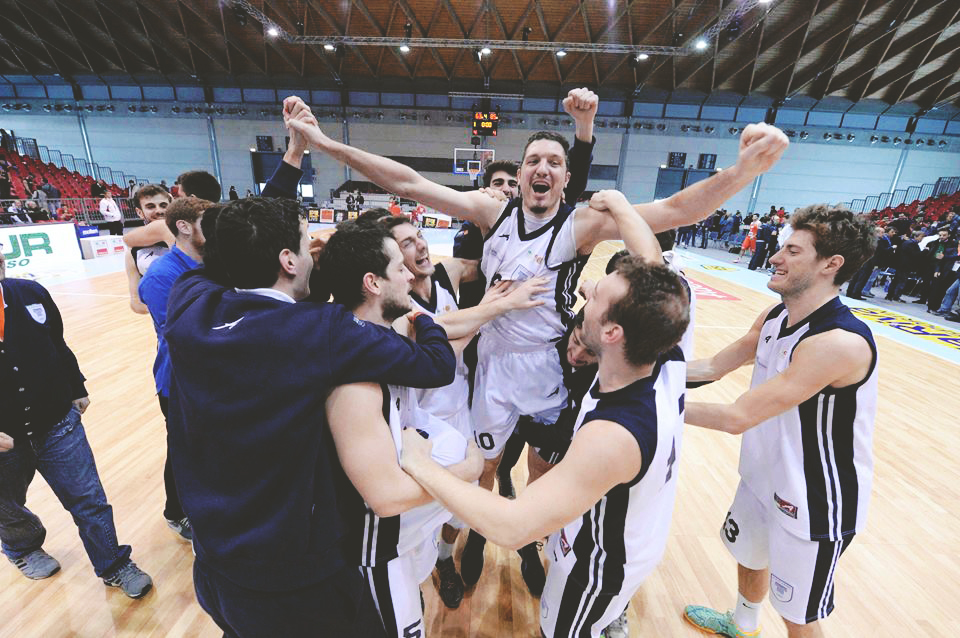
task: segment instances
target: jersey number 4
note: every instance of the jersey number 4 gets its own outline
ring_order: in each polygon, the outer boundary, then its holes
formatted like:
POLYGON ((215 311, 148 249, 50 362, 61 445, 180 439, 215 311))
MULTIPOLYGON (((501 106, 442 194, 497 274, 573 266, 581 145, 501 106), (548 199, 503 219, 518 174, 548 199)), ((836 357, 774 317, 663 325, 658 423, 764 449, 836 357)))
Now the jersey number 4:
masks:
POLYGON ((667 473, 666 471, 665 483, 669 482, 672 477, 674 464, 677 458, 676 451, 676 441, 675 437, 672 441, 672 446, 670 455, 668 458, 667 473))

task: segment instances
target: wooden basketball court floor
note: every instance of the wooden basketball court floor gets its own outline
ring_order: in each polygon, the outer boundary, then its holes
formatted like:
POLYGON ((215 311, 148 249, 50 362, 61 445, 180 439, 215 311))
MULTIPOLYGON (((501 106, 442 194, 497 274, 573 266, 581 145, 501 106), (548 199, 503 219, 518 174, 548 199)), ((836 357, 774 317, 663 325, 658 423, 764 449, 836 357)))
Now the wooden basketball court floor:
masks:
MULTIPOLYGON (((221 634, 198 605, 193 594, 191 549, 168 529, 161 515, 163 495, 164 426, 153 391, 151 368, 156 344, 150 319, 129 311, 123 273, 114 273, 49 287, 64 316, 67 338, 86 376, 92 402, 83 420, 116 521, 121 542, 133 545, 133 557, 155 580, 155 590, 137 602, 96 580, 70 518, 40 476, 32 483, 27 502, 49 528, 45 549, 60 560, 64 570, 47 581, 28 581, 3 560, 0 566, 0 636, 35 637, 84 636, 217 636, 221 634)), ((875 481, 868 526, 842 558, 836 581, 836 610, 823 624, 828 637, 957 636, 960 595, 960 470, 954 456, 960 448, 960 380, 957 365, 894 339, 878 336, 880 376, 879 408, 875 436, 875 481)), ((738 438, 687 426, 681 456, 679 487, 671 534, 662 564, 633 598, 628 613, 632 636, 684 637, 702 635, 682 621, 681 610, 686 603, 708 604, 726 610, 736 599, 736 570, 718 535, 737 483, 738 438)), ((425 584, 427 636, 464 637, 538 636, 538 602, 528 594, 519 574, 519 559, 515 553, 487 544, 484 576, 456 611, 444 608, 431 581, 425 584)), ((699 270, 693 278, 721 294, 698 300, 695 348, 699 357, 711 354, 742 334, 772 298, 748 287, 699 270)), ((749 366, 722 381, 691 392, 687 400, 731 401, 749 385, 749 366)), ((764 636, 779 637, 787 634, 768 601, 762 615, 764 636)), ((595 279, 616 246, 600 246, 585 273, 595 279)), ((525 484, 525 468, 513 470, 517 487, 525 484)))

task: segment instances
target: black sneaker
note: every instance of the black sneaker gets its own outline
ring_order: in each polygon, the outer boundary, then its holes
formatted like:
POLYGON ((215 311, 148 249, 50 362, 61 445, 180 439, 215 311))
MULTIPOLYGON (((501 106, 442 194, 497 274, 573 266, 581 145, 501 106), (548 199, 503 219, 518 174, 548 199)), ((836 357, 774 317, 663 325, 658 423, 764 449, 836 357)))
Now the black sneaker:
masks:
POLYGON ((508 471, 503 473, 498 472, 497 475, 499 494, 504 497, 512 500, 516 498, 516 494, 511 475, 508 471))
POLYGON ((132 560, 129 560, 111 576, 103 579, 104 584, 113 587, 120 587, 127 596, 134 599, 140 598, 146 594, 152 587, 152 581, 151 577, 140 569, 132 560))
POLYGON ((457 609, 462 601, 464 592, 464 583, 454 564, 452 557, 436 561, 436 567, 439 579, 438 592, 441 599, 445 606, 450 609, 457 609))
POLYGON ((475 531, 471 530, 466 541, 461 557, 461 576, 465 587, 469 588, 474 586, 478 581, 482 572, 484 561, 484 551, 486 539, 475 531))
POLYGON ((192 527, 188 518, 185 517, 179 520, 165 519, 169 527, 185 540, 192 541, 192 527))
POLYGON ((538 541, 529 544, 518 550, 521 560, 521 575, 531 594, 538 599, 541 595, 545 584, 545 573, 538 550, 541 545, 538 541))

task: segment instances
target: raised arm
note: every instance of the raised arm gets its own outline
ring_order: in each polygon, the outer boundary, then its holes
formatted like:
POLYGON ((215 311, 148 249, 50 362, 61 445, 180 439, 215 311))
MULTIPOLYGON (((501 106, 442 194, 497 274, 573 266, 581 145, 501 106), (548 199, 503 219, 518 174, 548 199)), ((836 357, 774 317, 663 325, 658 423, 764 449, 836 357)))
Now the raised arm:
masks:
MULTIPOLYGON (((704 218, 773 165, 782 155, 789 144, 787 137, 776 127, 762 123, 748 125, 741 135, 738 159, 733 167, 723 170, 709 178, 696 183, 663 200, 633 206, 646 220, 655 233, 695 223, 704 218)), ((587 209, 577 216, 575 231, 581 254, 586 254, 601 241, 620 238, 616 225, 610 217, 587 209)))
POLYGON ((791 361, 785 370, 773 378, 743 394, 733 404, 724 404, 689 402, 685 405, 685 423, 735 434, 739 434, 802 403, 828 387, 845 387, 862 381, 870 371, 873 358, 873 353, 867 341, 857 334, 840 330, 833 330, 802 341, 793 351, 791 361))
POLYGON ((711 357, 690 361, 687 366, 687 382, 708 382, 718 380, 734 370, 754 361, 763 323, 774 306, 771 306, 759 315, 746 334, 711 357))
POLYGON ((597 192, 590 200, 590 209, 594 210, 605 211, 612 217, 627 250, 631 255, 640 256, 653 263, 662 263, 663 258, 659 242, 643 216, 637 214, 624 195, 618 191, 607 190, 597 192))
POLYGON ((284 102, 284 120, 290 128, 303 134, 309 145, 358 171, 386 190, 457 217, 471 221, 486 230, 494 223, 504 204, 476 191, 460 192, 428 180, 412 169, 391 159, 369 153, 333 140, 326 136, 312 117, 299 117, 300 112, 310 109, 298 97, 288 97, 284 102))
POLYGON ((569 166, 570 178, 564 192, 564 200, 571 205, 575 204, 586 188, 592 163, 592 152, 595 142, 593 135, 593 128, 599 102, 598 96, 593 92, 585 88, 571 90, 563 101, 564 110, 575 120, 575 136, 574 143, 569 152, 569 166))
POLYGON ((606 421, 593 421, 581 428, 562 461, 549 472, 529 486, 513 501, 457 479, 430 458, 430 443, 409 430, 404 430, 401 466, 448 510, 490 541, 504 547, 516 549, 559 529, 588 510, 608 491, 615 486, 632 480, 640 471, 642 458, 637 442, 622 426, 606 421))

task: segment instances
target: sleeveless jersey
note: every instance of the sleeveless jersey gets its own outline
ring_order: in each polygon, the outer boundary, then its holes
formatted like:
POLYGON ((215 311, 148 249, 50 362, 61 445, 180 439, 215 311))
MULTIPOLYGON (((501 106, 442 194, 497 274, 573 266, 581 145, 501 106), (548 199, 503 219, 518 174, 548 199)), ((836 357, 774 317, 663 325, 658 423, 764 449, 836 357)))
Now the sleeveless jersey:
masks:
POLYGON ((650 571, 661 559, 665 548, 674 506, 683 423, 686 364, 679 346, 661 356, 651 375, 617 391, 601 394, 597 379, 583 400, 574 435, 585 424, 595 420, 613 421, 625 427, 636 439, 641 451, 642 463, 640 471, 631 482, 618 485, 606 493, 591 509, 556 533, 551 541, 557 560, 572 562, 570 576, 586 586, 590 595, 615 594, 650 571))
MULTIPOLYGON (((361 566, 372 567, 386 562, 420 546, 424 541, 437 535, 441 526, 451 518, 451 514, 436 501, 411 509, 398 515, 386 518, 379 517, 364 502, 362 511, 357 511, 351 524, 353 547, 349 550, 361 566)), ((432 459, 447 467, 465 459, 467 439, 451 427, 423 410, 418 406, 414 389, 382 384, 383 400, 383 415, 389 426, 397 451, 398 461, 402 445, 401 433, 404 426, 413 427, 430 438, 433 444, 432 459)))
POLYGON ((534 277, 545 277, 554 291, 551 300, 541 306, 525 310, 515 310, 488 323, 483 329, 483 335, 492 337, 516 349, 527 350, 546 348, 561 338, 574 316, 572 308, 576 300, 576 289, 579 277, 589 256, 578 256, 573 229, 575 212, 573 208, 563 203, 554 217, 541 227, 527 233, 521 198, 516 198, 508 202, 497 221, 485 237, 481 267, 490 287, 502 280, 524 281, 534 277))
POLYGON ((777 305, 768 315, 761 329, 751 387, 755 387, 778 375, 788 366, 795 348, 806 338, 835 329, 845 330, 861 336, 867 341, 873 354, 870 370, 863 382, 840 389, 827 387, 797 406, 752 428, 743 435, 739 467, 742 480, 758 499, 771 510, 778 523, 794 535, 810 540, 837 541, 864 528, 872 483, 872 439, 877 399, 877 351, 870 329, 837 298, 833 298, 796 325, 788 327, 788 315, 784 304, 777 305))
MULTIPOLYGON (((420 407, 429 413, 441 419, 448 419, 462 412, 469 410, 469 374, 461 353, 458 359, 455 379, 452 383, 441 388, 415 390, 420 407)), ((431 297, 427 300, 421 299, 418 295, 410 293, 416 310, 434 317, 459 309, 455 291, 443 264, 438 264, 433 275, 431 297)))
POLYGON ((134 261, 141 276, 145 275, 151 264, 171 249, 165 243, 161 242, 151 246, 139 247, 135 247, 131 249, 134 261))

